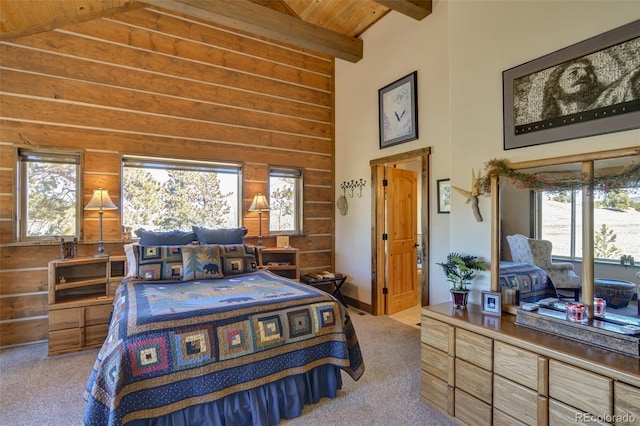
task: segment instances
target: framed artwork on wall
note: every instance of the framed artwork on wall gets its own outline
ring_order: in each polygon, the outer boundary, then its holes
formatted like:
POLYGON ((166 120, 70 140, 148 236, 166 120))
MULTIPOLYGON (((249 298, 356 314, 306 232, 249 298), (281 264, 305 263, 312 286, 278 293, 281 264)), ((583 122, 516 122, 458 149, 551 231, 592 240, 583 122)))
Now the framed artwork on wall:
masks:
POLYGON ((417 71, 414 72, 380 89, 378 94, 379 100, 379 129, 380 149, 394 145, 417 139, 418 135, 417 106, 417 71))
POLYGON ((437 194, 438 204, 437 209, 438 213, 450 213, 451 209, 450 200, 451 192, 450 179, 441 179, 437 181, 437 194))
POLYGON ((505 150, 640 128, 640 19, 630 23, 515 67, 503 72, 504 146, 505 150))

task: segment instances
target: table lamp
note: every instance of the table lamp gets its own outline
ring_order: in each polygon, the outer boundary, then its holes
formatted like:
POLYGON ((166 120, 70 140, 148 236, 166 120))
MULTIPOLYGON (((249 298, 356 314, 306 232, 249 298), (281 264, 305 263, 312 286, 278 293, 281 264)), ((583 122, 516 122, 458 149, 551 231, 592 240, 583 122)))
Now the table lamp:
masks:
POLYGON ((258 211, 259 217, 259 227, 258 246, 262 246, 262 236, 261 223, 262 225, 261 216, 263 211, 269 211, 270 209, 266 196, 260 193, 255 195, 251 206, 250 205, 249 211, 258 211))
POLYGON ((99 188, 94 190, 92 198, 84 208, 86 210, 98 210, 99 218, 99 236, 98 253, 92 256, 95 258, 104 257, 108 257, 108 254, 104 254, 103 230, 103 210, 117 210, 117 206, 112 202, 106 189, 99 188))

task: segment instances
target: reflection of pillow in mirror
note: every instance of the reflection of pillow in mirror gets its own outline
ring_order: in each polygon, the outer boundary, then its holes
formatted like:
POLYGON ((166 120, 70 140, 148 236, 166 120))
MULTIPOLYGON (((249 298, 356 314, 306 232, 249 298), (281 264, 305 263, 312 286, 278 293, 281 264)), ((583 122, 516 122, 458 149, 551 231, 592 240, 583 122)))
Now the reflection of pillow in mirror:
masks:
POLYGON ((168 231, 149 231, 141 228, 135 231, 136 235, 140 238, 139 244, 143 246, 158 246, 181 245, 190 244, 197 239, 194 232, 176 230, 168 231))
POLYGON ((182 251, 183 281, 187 281, 197 279, 202 279, 219 278, 223 277, 219 245, 212 244, 210 245, 203 245, 183 246, 182 251))
POLYGON ((211 229, 197 226, 193 226, 192 229, 200 243, 209 244, 242 244, 244 241, 244 236, 248 231, 245 227, 224 229, 211 229))
POLYGON ((183 276, 182 254, 181 250, 183 246, 143 246, 138 244, 133 247, 137 253, 136 257, 137 265, 136 273, 138 277, 144 280, 181 280, 183 276))
POLYGON ((255 247, 242 244, 235 244, 231 245, 220 245, 223 275, 224 273, 225 276, 253 272, 258 269, 257 258, 257 251, 255 247))

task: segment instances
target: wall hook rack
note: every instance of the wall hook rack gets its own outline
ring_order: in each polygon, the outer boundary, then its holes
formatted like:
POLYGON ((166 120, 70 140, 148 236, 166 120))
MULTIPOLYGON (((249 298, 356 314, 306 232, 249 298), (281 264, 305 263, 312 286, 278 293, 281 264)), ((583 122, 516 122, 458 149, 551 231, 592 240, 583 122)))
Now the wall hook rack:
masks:
POLYGON ((350 190, 349 198, 353 198, 355 188, 360 189, 357 195, 360 199, 362 196, 362 191, 367 182, 363 178, 358 180, 344 181, 340 184, 343 191, 343 196, 347 197, 347 190, 350 190))

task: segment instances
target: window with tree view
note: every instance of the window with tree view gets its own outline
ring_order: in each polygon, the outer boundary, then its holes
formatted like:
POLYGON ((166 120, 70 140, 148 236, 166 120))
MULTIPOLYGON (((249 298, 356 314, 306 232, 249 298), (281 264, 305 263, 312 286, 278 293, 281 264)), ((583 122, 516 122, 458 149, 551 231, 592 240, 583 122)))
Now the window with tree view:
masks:
POLYGON ((181 230, 190 231, 193 225, 211 228, 232 228, 240 225, 240 197, 241 167, 237 164, 228 164, 193 161, 170 161, 165 159, 125 156, 123 160, 123 226, 128 226, 134 231, 140 228, 158 231, 181 230))
POLYGON ((25 149, 19 149, 18 154, 18 179, 19 209, 18 239, 22 241, 44 239, 56 237, 68 238, 77 237, 79 233, 80 202, 79 191, 80 154, 70 153, 54 153, 25 149))
MULTIPOLYGON (((640 258, 640 194, 640 188, 622 188, 618 190, 606 191, 594 191, 594 259, 620 261, 621 256, 630 255, 637 259, 640 258)), ((563 256, 573 258, 582 258, 582 190, 575 191, 545 191, 538 194, 541 238, 552 241, 554 256, 563 256)))
POLYGON ((269 198, 270 209, 269 214, 269 227, 271 233, 296 234, 301 232, 302 227, 301 223, 302 217, 302 188, 303 184, 302 171, 294 168, 275 167, 271 167, 269 171, 269 187, 270 191, 269 198))

